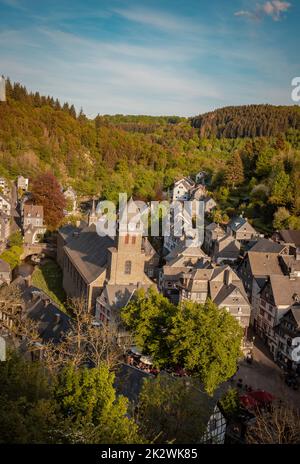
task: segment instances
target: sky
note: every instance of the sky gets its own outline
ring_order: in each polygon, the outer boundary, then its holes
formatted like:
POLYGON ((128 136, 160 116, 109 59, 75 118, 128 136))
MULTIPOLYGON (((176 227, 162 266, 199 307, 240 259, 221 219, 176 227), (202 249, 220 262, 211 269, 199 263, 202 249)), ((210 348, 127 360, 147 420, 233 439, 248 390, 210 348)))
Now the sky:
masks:
POLYGON ((139 114, 192 116, 225 106, 256 103, 291 104, 291 78, 300 75, 299 49, 300 41, 300 0, 281 1, 273 0, 71 0, 0 0, 0 73, 14 81, 20 82, 30 90, 72 103, 91 117, 101 114, 139 114))

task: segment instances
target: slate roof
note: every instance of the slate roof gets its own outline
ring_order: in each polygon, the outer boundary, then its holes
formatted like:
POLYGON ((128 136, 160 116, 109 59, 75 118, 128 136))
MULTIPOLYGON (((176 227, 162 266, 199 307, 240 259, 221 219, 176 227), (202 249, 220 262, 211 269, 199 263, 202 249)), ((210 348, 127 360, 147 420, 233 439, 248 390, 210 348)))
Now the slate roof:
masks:
POLYGON ((10 265, 6 262, 4 260, 0 259, 0 272, 10 272, 10 265))
POLYGON ((183 178, 179 180, 174 183, 174 187, 176 187, 181 184, 183 184, 189 191, 195 185, 193 181, 190 179, 186 177, 183 178))
POLYGON ((231 219, 232 220, 228 223, 228 227, 233 231, 236 232, 243 226, 247 224, 247 226, 248 230, 252 230, 254 234, 256 231, 246 218, 239 216, 231 219))
POLYGON ((93 224, 83 229, 78 237, 75 237, 66 244, 64 248, 70 260, 87 283, 93 282, 105 270, 107 265, 108 251, 109 248, 114 246, 114 240, 108 236, 100 237, 96 231, 96 226, 93 224))
POLYGON ((244 225, 247 221, 244 217, 239 216, 237 217, 232 218, 228 224, 228 227, 232 228, 230 229, 234 231, 240 230, 239 229, 240 227, 244 225))
POLYGON ((20 285, 27 310, 26 314, 29 318, 38 323, 38 329, 40 336, 44 342, 52 341, 55 343, 59 342, 64 334, 70 330, 71 326, 71 319, 67 314, 63 312, 51 301, 50 297, 40 290, 40 289, 33 286, 25 287, 24 281, 20 281, 20 285), (47 300, 48 304, 44 304, 47 300))
POLYGON ((200 257, 198 258, 204 257, 208 258, 204 251, 199 247, 192 246, 188 247, 186 246, 184 242, 182 242, 166 256, 166 261, 170 261, 176 258, 180 255, 186 257, 200 257))
MULTIPOLYGON (((242 282, 238 280, 234 280, 231 284, 227 285, 225 283, 221 283, 220 286, 218 293, 212 298, 214 303, 219 306, 230 296, 234 298, 241 296, 239 297, 241 297, 243 301, 234 304, 245 304, 249 305, 249 301, 245 292, 244 287, 242 282)), ((211 290, 211 297, 213 292, 211 290)), ((232 304, 235 302, 233 301, 230 303, 232 304)))
POLYGON ((282 275, 270 275, 270 283, 272 290, 274 301, 276 306, 284 306, 293 304, 294 298, 293 298, 296 294, 300 295, 300 278, 296 278, 292 279, 288 276, 282 275))
POLYGON ((24 206, 24 213, 23 211, 24 217, 43 217, 44 212, 43 211, 43 206, 40 205, 26 204, 24 206))
POLYGON ((80 228, 76 227, 71 224, 67 224, 59 229, 58 233, 61 235, 65 243, 66 243, 74 237, 74 234, 78 233, 82 230, 80 228))
POLYGON ((250 250, 248 253, 248 258, 251 270, 253 276, 283 275, 282 270, 280 266, 279 261, 277 254, 273 253, 267 253, 255 252, 250 250))
POLYGON ((300 247, 300 230, 280 230, 279 233, 283 240, 287 243, 295 244, 296 247, 300 247))
POLYGON ((184 273, 187 273, 189 270, 190 269, 185 266, 181 267, 172 267, 168 265, 165 265, 163 268, 163 277, 167 277, 169 281, 170 280, 178 280, 179 276, 184 273))
POLYGON ((291 255, 284 255, 286 256, 281 256, 280 259, 286 266, 290 271, 300 271, 300 260, 295 258, 295 256, 291 255))
POLYGON ((253 252, 274 253, 278 254, 282 252, 284 250, 285 246, 277 243, 271 240, 269 240, 265 238, 261 238, 251 247, 249 251, 253 252))
POLYGON ((296 322, 298 328, 300 329, 300 304, 298 303, 296 303, 291 306, 290 310, 296 322))
POLYGON ((212 276, 210 280, 210 295, 212 300, 218 305, 220 305, 224 299, 228 297, 235 289, 237 289, 245 301, 245 303, 249 304, 248 298, 247 296, 242 282, 234 271, 229 266, 225 265, 215 269, 212 276), (224 272, 230 272, 231 282, 227 285, 224 281, 224 272))
POLYGON ((140 285, 139 287, 136 285, 121 285, 107 284, 104 288, 101 294, 98 298, 98 302, 105 298, 104 302, 109 304, 110 308, 115 309, 119 309, 123 308, 127 304, 138 288, 144 288, 146 291, 150 285, 140 285))

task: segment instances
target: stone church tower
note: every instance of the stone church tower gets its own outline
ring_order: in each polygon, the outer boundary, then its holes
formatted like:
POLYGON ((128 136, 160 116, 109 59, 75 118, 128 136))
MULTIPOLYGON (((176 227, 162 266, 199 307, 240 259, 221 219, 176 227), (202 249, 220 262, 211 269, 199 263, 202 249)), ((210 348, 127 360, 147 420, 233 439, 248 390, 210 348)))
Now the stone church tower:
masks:
MULTIPOLYGON (((145 254, 142 250, 142 231, 136 230, 130 230, 130 220, 136 213, 129 212, 127 220, 127 233, 121 234, 119 233, 116 238, 116 246, 109 249, 108 268, 108 283, 111 285, 136 285, 150 282, 144 271, 145 263, 145 254)), ((132 199, 128 203, 128 211, 132 211, 135 205, 132 199)))

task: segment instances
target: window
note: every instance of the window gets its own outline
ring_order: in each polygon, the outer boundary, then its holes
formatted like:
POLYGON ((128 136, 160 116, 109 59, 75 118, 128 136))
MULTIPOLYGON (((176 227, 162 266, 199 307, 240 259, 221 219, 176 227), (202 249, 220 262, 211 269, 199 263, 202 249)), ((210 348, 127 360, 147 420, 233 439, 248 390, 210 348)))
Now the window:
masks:
POLYGON ((132 236, 132 244, 135 244, 136 242, 136 236, 132 236))
POLYGON ((129 237, 128 233, 125 237, 125 244, 128 244, 129 242, 129 237))
POLYGON ((125 261, 125 274, 129 275, 131 274, 131 270, 132 262, 130 261, 125 261))

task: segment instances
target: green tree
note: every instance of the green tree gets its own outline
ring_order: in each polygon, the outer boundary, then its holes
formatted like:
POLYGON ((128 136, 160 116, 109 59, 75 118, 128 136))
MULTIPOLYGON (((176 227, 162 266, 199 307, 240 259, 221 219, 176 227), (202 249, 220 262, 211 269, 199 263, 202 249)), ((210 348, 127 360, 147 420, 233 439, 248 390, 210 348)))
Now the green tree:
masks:
POLYGON ((15 232, 9 236, 9 243, 10 247, 16 246, 18 247, 22 247, 23 243, 23 239, 22 235, 20 231, 17 231, 15 232))
POLYGON ((171 317, 176 313, 177 309, 168 299, 164 297, 154 289, 150 288, 146 293, 142 288, 136 293, 136 297, 130 301, 128 305, 122 309, 121 315, 124 322, 134 335, 135 342, 142 347, 145 352, 153 357, 157 366, 167 365, 170 361, 169 354, 170 354, 166 336, 170 327, 171 317))
POLYGON ((267 177, 270 173, 272 169, 274 163, 274 159, 276 155, 276 151, 270 147, 266 147, 266 148, 259 152, 256 164, 256 169, 255 173, 259 178, 263 177, 267 177))
POLYGON ((227 417, 233 415, 238 412, 239 408, 240 408, 239 395, 237 389, 233 388, 229 388, 225 394, 223 396, 220 401, 220 404, 223 412, 224 412, 227 417))
POLYGON ((51 443, 54 439, 54 431, 57 426, 56 404, 51 397, 51 389, 49 381, 44 369, 39 363, 27 361, 15 353, 10 353, 8 357, 7 361, 0 363, 0 443, 30 443, 34 444, 43 443, 51 443))
POLYGON ((183 378, 174 378, 167 375, 160 375, 155 379, 147 379, 144 383, 139 397, 138 410, 138 418, 141 425, 141 430, 148 441, 162 443, 172 443, 176 444, 183 443, 199 443, 200 440, 206 428, 203 419, 207 416, 206 403, 200 400, 205 394, 201 393, 195 384, 191 379, 187 380, 183 378))
POLYGON ((244 170, 242 160, 240 155, 238 151, 235 151, 232 155, 228 162, 226 167, 224 179, 225 183, 228 187, 233 188, 243 183, 244 179, 244 170))
POLYGON ((277 206, 285 206, 292 202, 292 190, 291 181, 289 175, 285 173, 283 169, 277 171, 273 181, 271 191, 271 195, 269 199, 270 203, 271 203, 277 206))
POLYGON ((114 378, 114 374, 110 372, 107 366, 103 364, 98 367, 89 369, 85 368, 75 369, 74 366, 68 366, 59 373, 56 385, 54 389, 54 396, 57 402, 59 411, 65 422, 66 428, 65 432, 71 442, 95 443, 99 444, 116 443, 136 443, 140 441, 138 432, 138 428, 133 419, 127 417, 128 400, 124 397, 116 397, 116 393, 113 386, 114 378))
POLYGON ((128 417, 127 407, 128 403, 127 399, 121 396, 117 397, 113 386, 114 374, 110 372, 107 366, 103 364, 96 368, 78 368, 68 365, 58 372, 54 371, 50 374, 40 362, 27 360, 15 353, 10 353, 6 362, 0 363, 0 443, 115 443, 140 443, 141 439, 137 425, 134 420, 128 417))
POLYGON ((22 248, 18 246, 12 246, 12 247, 4 251, 0 256, 1 260, 2 259, 10 265, 11 269, 13 269, 20 264, 21 260, 21 256, 23 252, 22 248))
POLYGON ((286 228, 288 228, 288 226, 290 215, 289 211, 284 207, 279 207, 275 213, 274 215, 273 224, 274 229, 278 230, 286 228))
POLYGON ((204 304, 197 304, 193 302, 187 302, 181 305, 180 309, 173 319, 171 332, 168 338, 171 348, 171 356, 173 360, 190 371, 199 376, 207 392, 211 395, 218 385, 227 380, 236 372, 238 359, 240 355, 240 349, 242 337, 242 328, 233 316, 224 309, 219 309, 210 299, 204 304))

